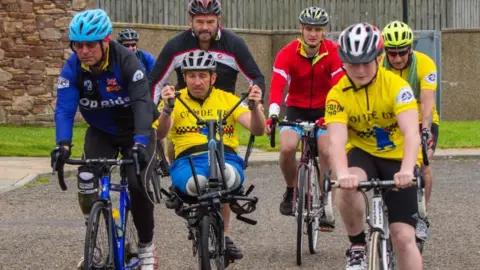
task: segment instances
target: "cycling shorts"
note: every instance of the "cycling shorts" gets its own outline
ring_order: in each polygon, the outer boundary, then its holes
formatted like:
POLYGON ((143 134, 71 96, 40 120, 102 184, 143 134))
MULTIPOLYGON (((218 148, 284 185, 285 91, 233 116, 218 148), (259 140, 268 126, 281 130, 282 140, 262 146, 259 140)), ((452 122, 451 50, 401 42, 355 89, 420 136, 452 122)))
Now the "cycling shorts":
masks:
MULTIPOLYGON (((300 121, 316 122, 319 118, 324 117, 326 111, 322 108, 316 109, 306 109, 295 107, 287 107, 286 112, 286 120, 291 121, 302 120, 300 121)), ((279 128, 280 132, 286 129, 293 130, 298 133, 300 137, 303 135, 303 130, 299 127, 283 126, 279 128)), ((324 129, 318 129, 316 133, 316 139, 318 139, 320 135, 326 134, 328 130, 324 129)))
MULTIPOLYGON (((172 185, 178 190, 187 195, 187 184, 189 180, 193 175, 190 165, 189 158, 191 156, 187 156, 176 159, 172 164, 169 169, 172 182, 172 185)), ((191 155, 193 163, 197 176, 201 175, 208 179, 210 171, 208 158, 208 154, 207 152, 196 155, 191 155)), ((243 159, 237 155, 232 153, 225 153, 225 162, 229 164, 235 168, 239 174, 241 179, 241 185, 244 182, 243 159)))
MULTIPOLYGON (((404 189, 398 189, 398 191, 389 191, 384 198, 388 211, 388 218, 389 224, 396 222, 407 223, 415 228, 416 226, 418 213, 417 194, 416 186, 404 189)), ((401 161, 376 157, 358 148, 354 147, 347 153, 348 163, 348 167, 357 167, 364 170, 369 180, 373 178, 383 180, 394 180, 394 174, 401 170, 401 161)))

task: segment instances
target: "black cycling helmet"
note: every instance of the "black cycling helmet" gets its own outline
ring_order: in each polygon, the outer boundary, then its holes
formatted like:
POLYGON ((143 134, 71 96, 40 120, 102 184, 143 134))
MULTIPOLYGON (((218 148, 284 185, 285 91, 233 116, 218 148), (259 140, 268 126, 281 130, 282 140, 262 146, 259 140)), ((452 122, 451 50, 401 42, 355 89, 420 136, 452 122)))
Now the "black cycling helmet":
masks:
POLYGON ((219 0, 191 0, 188 6, 188 13, 193 16, 194 15, 214 15, 219 16, 221 12, 221 5, 219 0))
POLYGON ((182 62, 181 69, 182 72, 194 70, 198 70, 215 71, 216 67, 216 63, 213 57, 213 55, 206 51, 200 50, 194 50, 196 51, 192 51, 187 54, 182 62))
POLYGON ((329 17, 327 13, 324 9, 317 7, 313 6, 315 7, 309 7, 305 9, 301 12, 299 16, 299 20, 300 24, 307 25, 324 26, 328 25, 329 21, 329 17))
POLYGON ((117 41, 120 42, 133 40, 137 41, 139 40, 139 36, 137 32, 135 30, 131 29, 122 29, 117 35, 117 41))
POLYGON ((338 43, 339 45, 338 52, 339 50, 339 56, 342 62, 355 64, 366 63, 370 63, 383 53, 384 43, 381 31, 376 27, 367 23, 358 23, 350 26, 341 33, 338 43))

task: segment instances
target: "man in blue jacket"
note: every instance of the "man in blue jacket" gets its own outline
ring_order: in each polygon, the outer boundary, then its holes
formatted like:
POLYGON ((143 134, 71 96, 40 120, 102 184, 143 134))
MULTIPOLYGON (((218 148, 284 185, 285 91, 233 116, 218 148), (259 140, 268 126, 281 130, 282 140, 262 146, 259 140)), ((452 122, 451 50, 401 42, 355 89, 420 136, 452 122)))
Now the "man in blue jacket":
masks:
MULTIPOLYGON (((154 208, 147 195, 152 196, 151 192, 146 190, 145 179, 151 178, 153 167, 151 166, 156 140, 152 125, 153 120, 159 117, 151 97, 146 74, 137 58, 124 47, 110 39, 112 24, 105 11, 98 9, 76 13, 69 26, 69 37, 74 54, 69 57, 63 67, 57 82, 57 99, 55 112, 56 138, 57 147, 52 151, 52 166, 68 159, 71 153, 74 118, 78 108, 88 126, 83 149, 83 158, 88 159, 117 157, 119 150, 123 157, 130 158, 134 152, 138 155, 138 162, 142 171, 141 178, 136 176, 134 165, 129 165, 126 170, 131 201, 131 211, 134 223, 138 233, 138 254, 141 264, 139 270, 154 270, 158 268, 157 252, 153 242, 154 220, 153 212, 154 208)), ((90 166, 81 166, 78 170, 79 205, 84 215, 88 217, 93 202, 98 198, 99 190, 98 168, 90 166)), ((92 267, 104 269, 106 263, 105 250, 95 250, 92 267)), ((83 259, 78 264, 79 269, 83 269, 83 259)))

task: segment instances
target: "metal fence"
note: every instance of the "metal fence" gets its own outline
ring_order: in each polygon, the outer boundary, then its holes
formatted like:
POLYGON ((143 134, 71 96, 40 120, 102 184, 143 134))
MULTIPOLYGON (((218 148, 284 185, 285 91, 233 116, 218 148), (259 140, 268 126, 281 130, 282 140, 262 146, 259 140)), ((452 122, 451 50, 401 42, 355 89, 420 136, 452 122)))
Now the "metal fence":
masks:
MULTIPOLYGON (((384 26, 391 20, 403 18, 403 0, 269 0, 221 0, 224 26, 233 28, 275 30, 298 29, 298 16, 302 9, 314 5, 325 8, 331 17, 331 31, 339 31, 348 25, 362 21, 370 22, 380 27, 384 26)), ((443 28, 471 28, 480 27, 480 0, 407 0, 408 23, 416 30, 439 30, 443 28)), ((188 17, 186 11, 189 0, 96 0, 97 7, 104 9, 108 12, 113 21, 120 22, 171 25, 188 25, 188 17)))

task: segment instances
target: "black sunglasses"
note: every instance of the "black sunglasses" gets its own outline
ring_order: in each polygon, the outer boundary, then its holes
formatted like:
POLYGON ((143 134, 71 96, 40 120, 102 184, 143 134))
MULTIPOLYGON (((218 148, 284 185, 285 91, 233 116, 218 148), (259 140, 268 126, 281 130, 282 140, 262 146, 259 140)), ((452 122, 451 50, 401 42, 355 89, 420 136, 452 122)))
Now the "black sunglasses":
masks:
POLYGON ((127 48, 131 47, 135 47, 138 45, 135 43, 131 44, 122 44, 123 46, 127 48))
POLYGON ((98 45, 96 44, 100 44, 99 43, 98 41, 80 42, 72 41, 71 44, 72 49, 75 50, 82 49, 83 47, 87 47, 88 49, 92 49, 98 45))
POLYGON ((407 55, 410 51, 410 49, 406 49, 408 50, 396 51, 387 51, 387 54, 392 57, 394 57, 398 55, 402 57, 403 56, 407 55))

